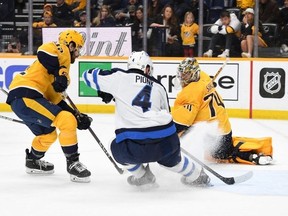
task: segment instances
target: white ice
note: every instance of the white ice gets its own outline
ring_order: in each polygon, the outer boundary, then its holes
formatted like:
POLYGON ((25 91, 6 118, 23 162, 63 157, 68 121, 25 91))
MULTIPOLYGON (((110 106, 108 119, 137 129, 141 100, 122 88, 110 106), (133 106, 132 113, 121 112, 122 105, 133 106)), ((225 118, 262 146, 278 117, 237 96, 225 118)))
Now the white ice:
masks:
MULTIPOLYGON (((240 175, 253 169, 254 175, 252 179, 244 183, 231 186, 226 185, 211 175, 213 187, 209 188, 190 188, 181 184, 179 175, 169 172, 156 164, 152 164, 151 169, 155 173, 159 187, 148 191, 141 191, 134 187, 129 186, 126 181, 128 174, 119 175, 88 131, 79 131, 78 137, 81 156, 81 161, 92 171, 91 184, 70 182, 66 169, 65 159, 58 142, 53 145, 46 154, 44 159, 55 164, 55 173, 50 176, 34 176, 26 174, 24 164, 25 155, 24 150, 30 146, 33 135, 26 126, 5 120, 0 119, 0 173, 0 216, 62 216, 66 215, 71 216, 103 216, 107 215, 112 216, 130 216, 142 215, 149 216, 159 215, 176 216, 181 215, 210 216, 256 216, 276 215, 283 216, 288 214, 288 121, 274 120, 263 120, 231 119, 234 135, 241 136, 255 137, 272 136, 273 140, 275 165, 266 166, 257 166, 233 164, 208 164, 216 171, 226 176, 240 175)), ((114 115, 92 115, 94 119, 92 127, 107 148, 114 135, 114 115)), ((196 133, 195 137, 191 138, 194 144, 200 140, 201 133, 196 133)), ((16 118, 13 113, 0 113, 2 115, 16 118)), ((189 148, 190 153, 200 156, 198 151, 189 148)))

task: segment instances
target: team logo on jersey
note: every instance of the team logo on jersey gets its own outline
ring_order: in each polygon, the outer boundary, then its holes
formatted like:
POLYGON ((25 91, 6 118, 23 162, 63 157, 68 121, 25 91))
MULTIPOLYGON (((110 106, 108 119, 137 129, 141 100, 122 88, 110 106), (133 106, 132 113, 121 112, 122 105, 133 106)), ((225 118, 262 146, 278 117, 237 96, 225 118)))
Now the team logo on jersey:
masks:
POLYGON ((265 98, 281 98, 284 96, 285 92, 285 71, 281 68, 263 68, 260 72, 260 95, 265 98))

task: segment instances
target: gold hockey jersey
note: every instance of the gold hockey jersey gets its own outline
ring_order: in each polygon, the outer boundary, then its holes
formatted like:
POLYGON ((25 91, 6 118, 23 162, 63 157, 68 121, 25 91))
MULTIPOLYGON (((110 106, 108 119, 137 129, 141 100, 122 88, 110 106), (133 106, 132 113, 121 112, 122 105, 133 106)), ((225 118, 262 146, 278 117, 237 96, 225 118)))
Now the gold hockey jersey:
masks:
POLYGON ((35 92, 39 93, 45 98, 57 105, 62 99, 62 95, 54 91, 52 84, 54 80, 55 75, 66 75, 68 79, 68 84, 70 80, 69 73, 71 58, 70 53, 68 47, 64 45, 52 42, 41 45, 38 49, 37 54, 37 60, 32 63, 24 72, 17 75, 15 77, 12 81, 9 88, 11 94, 12 92, 15 97, 28 97, 32 98, 35 92))
POLYGON ((205 121, 209 122, 217 120, 219 123, 219 127, 223 134, 227 134, 231 132, 231 127, 225 107, 222 99, 214 87, 210 88, 208 87, 211 81, 209 75, 202 71, 200 73, 200 80, 196 82, 192 82, 188 85, 182 89, 182 91, 178 94, 174 104, 174 109, 172 113, 173 119, 175 123, 180 125, 189 127, 199 122, 205 121))

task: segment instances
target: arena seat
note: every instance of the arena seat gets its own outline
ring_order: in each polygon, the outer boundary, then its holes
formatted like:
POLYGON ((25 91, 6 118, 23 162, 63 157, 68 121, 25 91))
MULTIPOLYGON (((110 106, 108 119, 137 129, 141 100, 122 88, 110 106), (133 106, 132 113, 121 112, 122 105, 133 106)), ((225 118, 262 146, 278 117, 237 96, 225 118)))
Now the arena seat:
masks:
POLYGON ((268 45, 270 47, 275 46, 277 45, 278 33, 278 28, 279 28, 277 24, 273 23, 263 23, 262 26, 263 24, 264 35, 263 33, 263 38, 268 45))

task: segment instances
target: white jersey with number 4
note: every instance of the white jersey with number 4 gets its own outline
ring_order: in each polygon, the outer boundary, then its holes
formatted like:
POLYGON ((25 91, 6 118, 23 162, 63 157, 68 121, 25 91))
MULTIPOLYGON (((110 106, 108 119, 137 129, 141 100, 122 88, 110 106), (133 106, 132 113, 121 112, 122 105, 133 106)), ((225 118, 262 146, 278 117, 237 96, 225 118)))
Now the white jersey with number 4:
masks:
POLYGON ((88 86, 96 90, 112 94, 115 98, 116 112, 116 142, 120 142, 126 139, 138 140, 149 139, 158 139, 170 136, 171 135, 176 132, 176 130, 170 114, 168 99, 166 91, 159 81, 152 77, 145 75, 139 70, 130 70, 126 71, 121 69, 115 68, 110 71, 105 71, 97 68, 88 70, 83 73, 83 79, 88 86))

